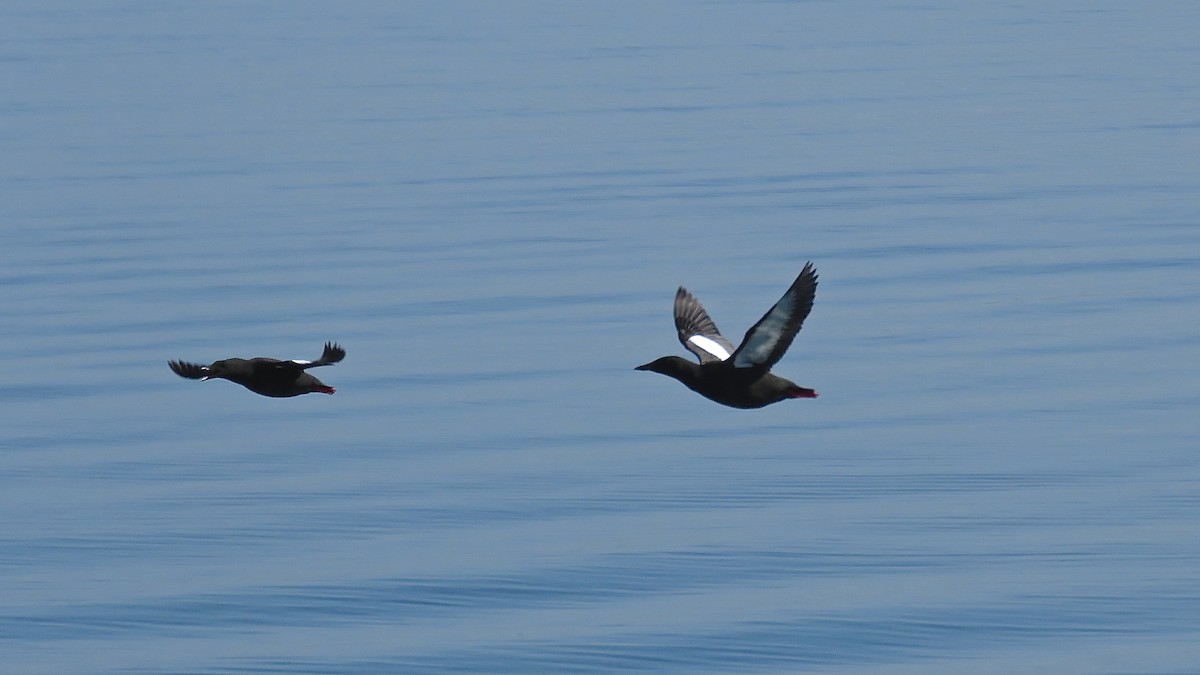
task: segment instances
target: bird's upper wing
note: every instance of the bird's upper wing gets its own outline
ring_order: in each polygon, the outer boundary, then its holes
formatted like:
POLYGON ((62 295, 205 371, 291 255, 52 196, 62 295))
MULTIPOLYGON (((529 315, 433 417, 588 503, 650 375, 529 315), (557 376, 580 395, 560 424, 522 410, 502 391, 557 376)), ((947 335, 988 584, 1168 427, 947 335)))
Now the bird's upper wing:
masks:
POLYGON ((777 303, 753 326, 748 330, 741 344, 731 356, 734 368, 760 368, 768 371, 786 352, 812 307, 817 285, 817 274, 810 261, 777 303))
POLYGON ((210 370, 208 366, 183 361, 169 360, 168 364, 172 371, 184 378, 201 380, 208 379, 210 370))
POLYGON ((322 356, 316 361, 296 360, 287 361, 282 363, 299 365, 301 369, 305 369, 334 364, 341 361, 345 356, 345 350, 336 343, 326 342, 322 356))
POLYGON ((681 286, 677 292, 674 304, 674 317, 679 339, 683 346, 699 357, 701 364, 727 360, 734 352, 733 346, 720 332, 699 301, 681 286))

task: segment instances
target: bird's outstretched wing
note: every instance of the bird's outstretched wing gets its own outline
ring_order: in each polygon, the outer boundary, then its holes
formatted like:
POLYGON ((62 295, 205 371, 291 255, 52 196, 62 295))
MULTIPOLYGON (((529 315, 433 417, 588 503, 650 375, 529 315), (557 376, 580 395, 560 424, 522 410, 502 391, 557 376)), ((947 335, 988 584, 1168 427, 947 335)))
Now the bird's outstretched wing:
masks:
POLYGON ((183 361, 169 360, 168 364, 172 371, 178 375, 187 379, 204 380, 209 378, 210 370, 208 366, 183 361))
POLYGON ((347 352, 336 343, 326 342, 322 356, 316 361, 295 360, 280 362, 283 364, 294 364, 299 365, 301 369, 330 365, 340 362, 345 356, 347 352))
POLYGON ((779 361, 790 346, 812 308, 817 284, 817 275, 812 263, 808 262, 783 296, 757 323, 748 330, 741 344, 731 357, 734 367, 768 370, 779 361))
POLYGON ((715 324, 699 301, 682 286, 677 291, 674 303, 674 317, 679 339, 683 346, 697 356, 702 364, 727 360, 734 352, 733 345, 721 335, 715 324))

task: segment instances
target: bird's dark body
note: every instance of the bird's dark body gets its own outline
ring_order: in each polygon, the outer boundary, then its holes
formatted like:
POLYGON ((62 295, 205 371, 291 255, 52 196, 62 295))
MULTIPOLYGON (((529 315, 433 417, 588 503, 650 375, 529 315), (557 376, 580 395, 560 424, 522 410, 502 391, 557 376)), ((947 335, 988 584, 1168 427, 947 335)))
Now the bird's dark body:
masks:
POLYGON ((232 358, 216 362, 211 367, 221 373, 220 377, 241 385, 253 392, 265 396, 279 398, 292 397, 328 388, 315 377, 304 370, 297 364, 268 357, 258 357, 251 359, 232 358))
POLYGON ((816 397, 815 392, 769 372, 761 374, 739 372, 726 362, 706 364, 698 364, 677 356, 666 356, 638 368, 663 374, 678 380, 690 389, 715 402, 731 407, 745 409, 760 408, 790 398, 816 397))

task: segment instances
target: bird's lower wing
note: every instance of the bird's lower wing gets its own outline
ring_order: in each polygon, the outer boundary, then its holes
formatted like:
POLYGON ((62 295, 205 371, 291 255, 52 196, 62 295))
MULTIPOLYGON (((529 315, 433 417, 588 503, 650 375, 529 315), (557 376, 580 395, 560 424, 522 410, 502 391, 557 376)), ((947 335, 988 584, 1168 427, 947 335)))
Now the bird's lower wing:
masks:
POLYGON ((207 366, 183 361, 169 360, 168 364, 172 371, 183 378, 201 380, 208 379, 210 370, 207 366))
POLYGON ((727 360, 734 352, 733 345, 721 335, 715 324, 699 301, 684 288, 680 287, 677 292, 674 305, 674 317, 679 339, 683 346, 697 356, 701 363, 717 362, 727 360))

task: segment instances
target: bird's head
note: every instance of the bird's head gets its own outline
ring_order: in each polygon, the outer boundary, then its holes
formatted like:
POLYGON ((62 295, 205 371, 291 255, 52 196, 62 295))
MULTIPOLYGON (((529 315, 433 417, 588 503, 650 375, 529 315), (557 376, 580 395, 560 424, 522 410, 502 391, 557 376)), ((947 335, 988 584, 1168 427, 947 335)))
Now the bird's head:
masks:
POLYGON ((683 358, 676 356, 664 356, 653 361, 636 367, 635 370, 656 372, 679 380, 684 373, 696 370, 699 366, 683 358))

